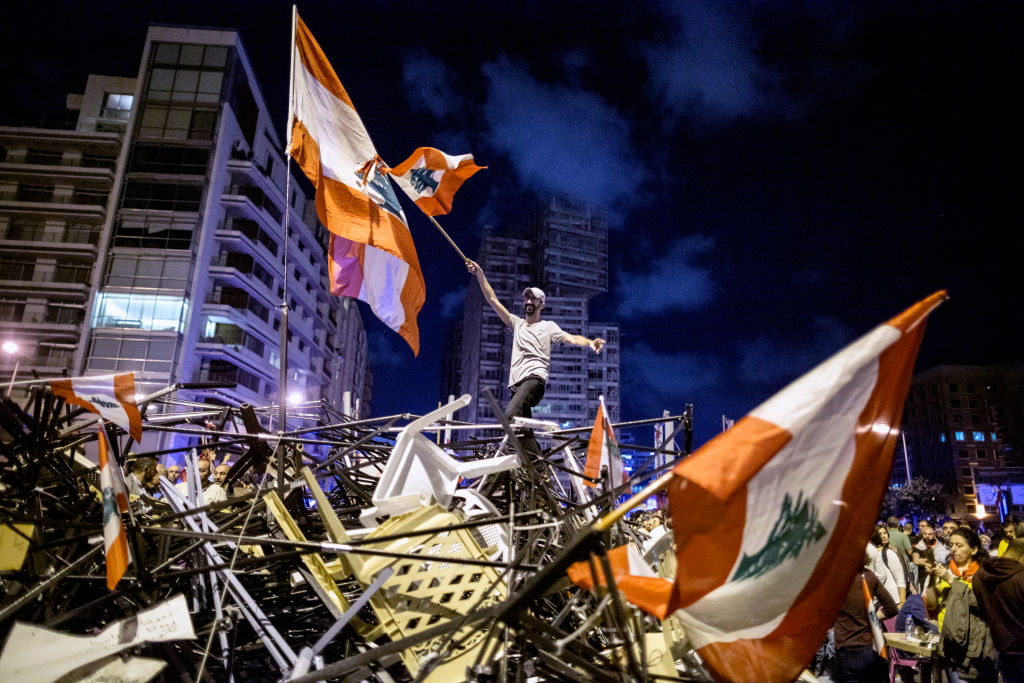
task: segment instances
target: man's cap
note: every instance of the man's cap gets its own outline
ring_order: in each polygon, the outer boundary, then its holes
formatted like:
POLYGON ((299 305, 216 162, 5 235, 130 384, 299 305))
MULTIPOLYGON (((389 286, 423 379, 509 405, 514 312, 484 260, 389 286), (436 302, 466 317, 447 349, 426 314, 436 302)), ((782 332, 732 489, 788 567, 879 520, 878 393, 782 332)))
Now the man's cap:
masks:
POLYGON ((531 295, 535 298, 538 299, 543 303, 547 299, 544 293, 539 287, 528 287, 524 289, 522 294, 525 298, 527 295, 531 295))

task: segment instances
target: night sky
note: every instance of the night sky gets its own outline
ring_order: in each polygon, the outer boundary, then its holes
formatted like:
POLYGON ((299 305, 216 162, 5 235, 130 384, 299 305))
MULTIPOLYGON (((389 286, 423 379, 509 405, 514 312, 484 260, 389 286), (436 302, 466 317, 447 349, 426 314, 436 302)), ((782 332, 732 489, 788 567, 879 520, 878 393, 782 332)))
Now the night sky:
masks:
MULTIPOLYGON (((933 313, 917 367, 1023 360, 1020 216, 1021 108, 1012 104, 1022 80, 1021 2, 753 2, 594 3, 588 2, 470 3, 302 2, 298 11, 326 51, 386 163, 397 164, 419 146, 435 146, 451 154, 471 153, 489 168, 468 181, 441 222, 468 255, 475 255, 484 224, 500 227, 521 217, 532 195, 558 194, 606 210, 611 223, 610 292, 592 301, 593 318, 619 322, 622 332, 623 418, 636 419, 695 404, 697 445, 716 433, 722 414, 737 419, 794 378, 861 334, 939 288, 948 289, 952 299, 933 313)), ((134 2, 18 2, 0 21, 0 124, 27 124, 62 108, 65 92, 82 92, 87 72, 135 76, 148 22, 238 28, 283 137, 289 58, 290 4, 270 2, 134 2)), ((402 196, 427 284, 427 302, 419 317, 422 349, 419 357, 365 310, 374 372, 373 414, 427 411, 438 404, 444 338, 471 281, 459 259, 424 216, 402 196)))

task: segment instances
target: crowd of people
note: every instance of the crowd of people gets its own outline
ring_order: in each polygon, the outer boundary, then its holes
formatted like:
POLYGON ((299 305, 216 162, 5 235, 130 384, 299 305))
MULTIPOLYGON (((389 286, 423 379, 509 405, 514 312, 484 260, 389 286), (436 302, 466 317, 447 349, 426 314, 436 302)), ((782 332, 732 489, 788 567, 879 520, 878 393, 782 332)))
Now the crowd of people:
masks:
POLYGON ((916 631, 924 636, 921 640, 934 643, 930 657, 914 657, 898 651, 888 654, 899 662, 895 669, 903 683, 958 683, 962 681, 1024 683, 1024 523, 1008 518, 991 536, 949 517, 937 525, 930 520, 919 520, 916 527, 892 517, 876 527, 865 553, 863 570, 855 576, 828 640, 814 663, 820 672, 834 647, 832 679, 844 682, 889 681, 889 664, 879 655, 885 647, 881 627, 901 634, 916 631))
MULTIPOLYGON (((126 467, 125 478, 126 488, 130 498, 134 500, 157 500, 163 497, 159 482, 162 477, 184 496, 188 495, 185 470, 176 464, 165 465, 153 457, 145 456, 130 461, 126 467)), ((201 506, 225 501, 237 493, 235 490, 228 492, 225 483, 232 464, 225 459, 218 464, 216 454, 208 448, 202 452, 197 459, 197 468, 201 490, 201 506)), ((240 484, 231 488, 236 489, 244 486, 240 484)))

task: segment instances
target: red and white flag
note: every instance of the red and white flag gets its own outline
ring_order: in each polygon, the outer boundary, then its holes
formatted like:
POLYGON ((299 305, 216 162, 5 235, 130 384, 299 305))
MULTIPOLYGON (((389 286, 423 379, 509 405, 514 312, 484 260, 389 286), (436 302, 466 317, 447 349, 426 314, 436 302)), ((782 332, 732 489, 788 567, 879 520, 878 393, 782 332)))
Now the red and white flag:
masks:
MULTIPOLYGON (((668 601, 672 584, 655 573, 631 543, 608 550, 607 554, 616 588, 633 604, 653 614, 668 601)), ((573 583, 587 590, 593 590, 595 582, 589 561, 580 561, 569 566, 567 573, 573 583)), ((598 572, 597 584, 607 587, 607 583, 601 564, 595 559, 594 564, 598 572)))
POLYGON ((417 355, 419 348, 418 314, 425 300, 425 285, 409 228, 396 194, 384 173, 374 146, 348 95, 320 47, 302 20, 296 16, 296 33, 294 37, 291 154, 316 189, 316 206, 319 219, 331 233, 328 255, 332 294, 364 300, 380 320, 404 338, 417 355))
POLYGON ((54 394, 63 397, 68 404, 77 405, 110 421, 126 430, 136 442, 141 441, 142 433, 142 421, 135 397, 134 373, 52 380, 49 383, 54 394))
POLYGON ((113 590, 123 575, 130 561, 126 535, 120 513, 128 511, 128 497, 121 484, 119 473, 114 472, 117 463, 110 462, 107 443, 102 424, 99 428, 99 468, 103 513, 103 530, 108 590, 113 590))
POLYGON ((865 335, 779 392, 674 468, 668 494, 677 548, 677 573, 670 600, 652 613, 662 618, 673 612, 710 671, 721 681, 792 682, 813 657, 863 563, 864 547, 872 531, 891 470, 892 455, 899 433, 903 407, 928 314, 947 297, 940 291, 865 335))
POLYGON ((473 156, 469 154, 458 156, 451 156, 437 149, 428 147, 421 147, 416 149, 410 157, 396 167, 387 170, 399 186, 417 205, 428 217, 446 214, 451 211, 453 195, 467 179, 483 168, 475 164, 473 156))
MULTIPOLYGON (((589 441, 584 468, 584 475, 593 479, 601 478, 602 468, 607 467, 612 485, 616 487, 624 483, 626 479, 622 458, 614 436, 604 403, 602 396, 589 441)), ((596 487, 595 483, 585 478, 584 485, 591 487, 596 487)))

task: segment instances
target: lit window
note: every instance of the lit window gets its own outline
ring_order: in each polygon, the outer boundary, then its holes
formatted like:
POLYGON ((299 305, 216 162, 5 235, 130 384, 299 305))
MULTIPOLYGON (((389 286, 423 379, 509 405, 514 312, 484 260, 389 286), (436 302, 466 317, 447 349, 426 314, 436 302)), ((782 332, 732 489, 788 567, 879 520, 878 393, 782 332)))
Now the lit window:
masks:
POLYGON ((994 442, 997 440, 996 434, 995 432, 991 432, 990 435, 990 440, 994 442))
POLYGON ((984 442, 985 438, 984 432, 978 431, 973 431, 972 434, 973 440, 977 442, 984 442))
POLYGON ((93 328, 131 328, 135 329, 184 331, 184 320, 188 304, 187 300, 182 297, 159 295, 99 293, 93 320, 93 328))
POLYGON ((127 94, 107 93, 105 98, 101 116, 105 118, 113 118, 126 120, 129 118, 133 103, 133 94, 127 94))
POLYGON ((941 443, 946 443, 947 441, 947 437, 945 433, 943 432, 944 433, 940 433, 939 438, 941 443))
POLYGON ((955 431, 954 433, 954 437, 955 441, 959 441, 960 442, 965 441, 965 433, 962 431, 955 431))

